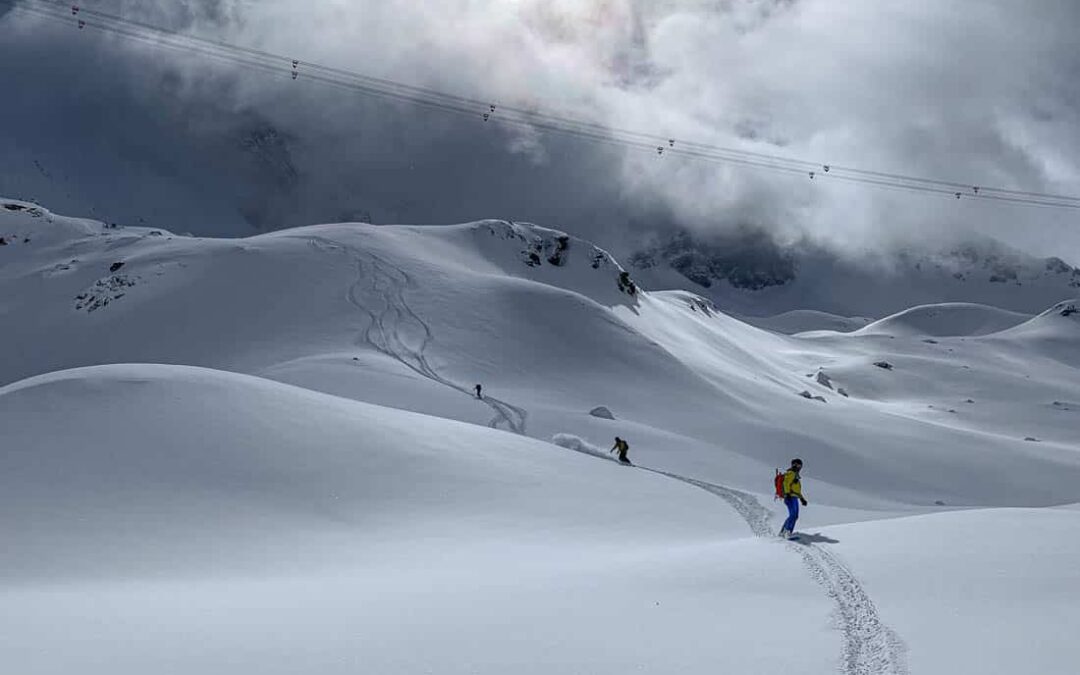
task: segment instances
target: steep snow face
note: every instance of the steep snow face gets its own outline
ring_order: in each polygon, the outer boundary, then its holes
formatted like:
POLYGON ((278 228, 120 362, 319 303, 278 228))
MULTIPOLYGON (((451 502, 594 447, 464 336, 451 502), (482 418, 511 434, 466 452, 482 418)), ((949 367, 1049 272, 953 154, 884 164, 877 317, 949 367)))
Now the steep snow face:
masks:
POLYGON ((981 303, 1031 315, 1064 298, 1073 296, 1080 287, 1080 269, 1057 258, 1038 259, 987 237, 968 237, 968 242, 940 250, 906 250, 894 253, 868 252, 861 258, 841 255, 806 243, 783 247, 751 229, 710 241, 701 241, 685 233, 636 252, 630 259, 630 270, 649 288, 684 288, 706 295, 728 310, 760 318, 797 310, 812 310, 845 316, 865 316, 881 318, 917 305, 956 302, 981 303))

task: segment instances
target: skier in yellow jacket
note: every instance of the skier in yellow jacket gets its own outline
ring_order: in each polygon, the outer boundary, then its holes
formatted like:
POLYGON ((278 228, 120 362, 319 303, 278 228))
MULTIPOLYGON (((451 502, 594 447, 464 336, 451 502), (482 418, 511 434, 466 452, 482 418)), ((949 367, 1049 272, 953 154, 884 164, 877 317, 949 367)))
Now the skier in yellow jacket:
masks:
POLYGON ((803 463, 801 459, 796 458, 792 460, 791 466, 783 476, 783 488, 784 502, 788 510, 788 517, 785 521, 778 535, 784 538, 790 538, 799 515, 799 505, 806 506, 808 501, 802 496, 800 474, 803 463))

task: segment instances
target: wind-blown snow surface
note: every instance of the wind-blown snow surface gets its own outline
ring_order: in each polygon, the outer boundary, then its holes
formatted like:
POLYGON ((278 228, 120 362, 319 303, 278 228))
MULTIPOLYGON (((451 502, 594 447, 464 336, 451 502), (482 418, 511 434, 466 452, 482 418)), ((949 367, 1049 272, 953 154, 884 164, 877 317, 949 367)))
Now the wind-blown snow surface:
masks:
POLYGON ((774 669, 777 642, 794 651, 807 672, 960 672, 973 664, 969 646, 987 630, 977 661, 981 672, 1013 673, 1021 662, 1038 663, 1039 672, 1070 672, 1072 639, 1046 618, 1080 600, 1072 511, 1050 507, 1080 502, 1080 317, 1069 302, 986 336, 986 321, 922 319, 958 314, 946 305, 848 334, 820 332, 790 337, 748 326, 684 291, 631 294, 615 260, 587 243, 544 228, 493 221, 443 228, 327 224, 238 240, 195 239, 60 217, 32 205, 6 201, 0 220, 0 426, 4 431, 0 494, 9 544, 2 554, 5 647, 28 672, 65 672, 89 665, 112 672, 356 672, 766 672, 774 669), (801 545, 763 539, 779 526, 768 493, 773 470, 797 454, 807 461, 801 545), (630 441, 630 459, 658 474, 601 460, 616 433, 630 441), (934 583, 968 591, 945 600, 925 579, 935 560, 934 583), (994 584, 972 584, 972 569, 993 568, 994 584), (1027 559, 1046 551, 1035 576, 1027 559), (616 420, 588 415, 603 404, 616 420), (944 535, 964 531, 960 547, 944 535))

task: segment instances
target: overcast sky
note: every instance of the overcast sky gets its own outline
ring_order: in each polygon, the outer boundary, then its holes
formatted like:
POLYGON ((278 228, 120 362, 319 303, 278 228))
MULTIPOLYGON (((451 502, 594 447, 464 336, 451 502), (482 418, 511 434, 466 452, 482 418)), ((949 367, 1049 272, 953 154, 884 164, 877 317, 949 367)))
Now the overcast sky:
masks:
MULTIPOLYGON (((507 104, 531 105, 620 127, 836 164, 1020 189, 1080 194, 1080 4, 1072 0, 873 0, 318 0, 89 0, 83 5, 316 62, 507 104)), ((0 109, 0 194, 36 198, 51 208, 202 233, 228 233, 345 218, 434 223, 493 217, 535 221, 598 238, 608 245, 650 229, 681 227, 703 232, 747 225, 765 227, 781 238, 808 236, 850 247, 976 230, 1080 264, 1080 211, 978 203, 838 184, 646 153, 496 125, 425 109, 371 100, 358 94, 211 62, 12 12, 0 3, 3 105, 0 109)))

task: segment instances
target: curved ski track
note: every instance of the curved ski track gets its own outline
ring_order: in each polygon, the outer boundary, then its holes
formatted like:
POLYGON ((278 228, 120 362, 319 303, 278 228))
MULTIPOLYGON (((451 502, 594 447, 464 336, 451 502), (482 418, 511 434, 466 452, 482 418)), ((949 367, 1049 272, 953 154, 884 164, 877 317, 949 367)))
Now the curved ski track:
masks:
MULTIPOLYGON (((810 544, 783 542, 789 550, 799 553, 810 575, 834 601, 837 626, 842 635, 843 649, 840 671, 846 675, 906 675, 908 671, 906 661, 906 647, 898 635, 881 620, 874 604, 853 573, 835 556, 823 548, 810 544)), ((747 493, 679 475, 644 467, 639 467, 692 485, 724 499, 747 523, 756 537, 776 538, 769 523, 771 514, 755 497, 747 493)))
MULTIPOLYGON (((405 299, 405 289, 415 286, 410 274, 369 252, 362 252, 334 241, 320 237, 311 237, 311 244, 317 248, 344 252, 352 256, 356 267, 356 278, 347 291, 347 300, 370 320, 357 340, 357 344, 365 344, 398 361, 420 375, 470 397, 475 397, 471 390, 443 377, 428 361, 427 350, 434 338, 431 328, 411 307, 405 299), (418 338, 418 344, 412 346, 406 338, 410 333, 418 338)), ((487 425, 493 429, 503 425, 512 432, 524 435, 528 416, 526 410, 485 394, 480 401, 492 408, 495 415, 487 425)))

